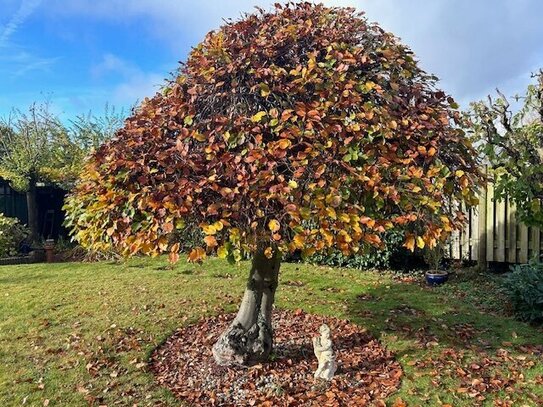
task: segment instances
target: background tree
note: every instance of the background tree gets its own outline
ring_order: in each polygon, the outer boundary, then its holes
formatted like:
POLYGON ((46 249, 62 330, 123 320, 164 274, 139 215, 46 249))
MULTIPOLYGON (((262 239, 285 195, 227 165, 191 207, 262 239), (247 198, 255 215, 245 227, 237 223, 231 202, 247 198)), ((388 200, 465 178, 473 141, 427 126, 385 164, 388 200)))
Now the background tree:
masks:
POLYGON ((536 82, 528 87, 525 97, 516 99, 523 99, 523 106, 514 114, 507 97, 498 91, 498 98, 489 97, 487 102, 482 101, 472 104, 471 114, 475 138, 481 147, 482 152, 490 164, 492 172, 495 176, 495 196, 499 199, 503 199, 507 196, 516 204, 518 216, 525 223, 543 228, 543 210, 541 203, 543 196, 543 70, 533 76, 536 82))
POLYGON ((273 12, 260 11, 208 34, 180 68, 178 76, 153 97, 144 101, 113 140, 95 152, 66 206, 74 237, 84 246, 98 250, 115 248, 125 255, 169 253, 171 261, 177 261, 182 230, 200 228, 206 247, 194 247, 188 255, 189 261, 200 261, 209 252, 236 262, 248 253, 254 257, 241 307, 233 323, 214 346, 214 356, 220 364, 249 364, 266 359, 272 347, 271 313, 282 253, 300 251, 305 256, 336 247, 346 254, 355 253, 366 245, 381 245, 380 235, 388 230, 401 229, 407 248, 432 246, 465 220, 456 203, 475 204, 476 186, 481 178, 475 152, 457 124, 461 120, 453 100, 435 87, 436 78, 420 70, 410 50, 352 9, 302 3, 276 6, 273 12))
POLYGON ((8 118, 3 121, 0 136, 0 177, 6 179, 14 189, 26 193, 28 213, 28 225, 31 232, 31 239, 36 242, 39 238, 38 211, 36 200, 36 187, 39 182, 58 181, 57 176, 65 176, 62 172, 57 171, 57 157, 54 151, 57 147, 57 141, 65 136, 65 129, 55 115, 50 112, 48 104, 33 104, 26 113, 15 109, 8 118))
POLYGON ((35 103, 27 111, 13 110, 9 117, 1 121, 0 128, 0 177, 6 179, 14 189, 26 193, 28 212, 28 224, 31 231, 31 239, 36 242, 40 236, 38 221, 38 210, 36 200, 36 187, 38 183, 50 183, 66 189, 72 188, 82 168, 88 154, 109 138, 121 127, 123 120, 123 111, 119 112, 107 105, 103 115, 97 116, 89 112, 86 116, 79 116, 66 127, 52 111, 48 103, 39 104, 35 103))
POLYGON ((85 155, 96 149, 107 141, 114 137, 115 134, 122 126, 126 117, 124 109, 118 110, 112 105, 106 104, 102 114, 96 115, 89 111, 86 115, 80 115, 70 122, 70 131, 73 141, 82 151, 85 155))

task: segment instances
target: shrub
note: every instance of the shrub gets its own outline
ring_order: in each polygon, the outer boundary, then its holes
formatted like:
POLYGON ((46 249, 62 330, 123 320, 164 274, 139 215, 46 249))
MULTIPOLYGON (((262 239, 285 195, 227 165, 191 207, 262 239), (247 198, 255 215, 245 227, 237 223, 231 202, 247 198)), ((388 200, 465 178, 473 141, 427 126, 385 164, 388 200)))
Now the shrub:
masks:
POLYGON ((15 218, 7 217, 4 214, 0 213, 0 257, 8 257, 16 255, 18 252, 22 242, 29 236, 29 232, 25 225, 20 224, 19 220, 15 218))
MULTIPOLYGON (((403 251, 402 247, 403 243, 403 235, 398 232, 390 232, 383 237, 384 244, 384 248, 369 247, 362 252, 351 255, 346 255, 338 250, 333 250, 327 253, 325 252, 314 255, 309 259, 310 262, 321 265, 325 265, 335 267, 344 267, 358 269, 388 269, 393 268, 393 264, 392 257, 403 251)), ((409 252, 410 256, 413 253, 409 252)))
POLYGON ((534 323, 539 323, 543 322, 543 264, 533 260, 531 263, 523 265, 517 265, 512 268, 512 272, 506 278, 504 284, 504 290, 510 299, 512 303, 516 316, 521 320, 534 323))

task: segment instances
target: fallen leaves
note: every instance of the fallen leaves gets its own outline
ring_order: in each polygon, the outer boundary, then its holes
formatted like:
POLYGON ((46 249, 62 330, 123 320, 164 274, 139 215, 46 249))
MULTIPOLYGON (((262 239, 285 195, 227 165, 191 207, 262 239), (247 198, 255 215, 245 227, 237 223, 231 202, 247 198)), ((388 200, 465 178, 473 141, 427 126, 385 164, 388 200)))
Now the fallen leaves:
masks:
POLYGON ((221 316, 204 319, 196 324, 179 330, 153 353, 150 369, 155 373, 159 383, 169 388, 177 397, 197 406, 361 406, 373 404, 383 400, 398 389, 403 372, 391 353, 385 349, 362 328, 343 320, 307 314, 301 309, 294 311, 278 311, 274 313, 275 345, 270 363, 260 364, 247 369, 218 367, 212 358, 211 347, 221 333, 227 326, 234 315, 221 316), (312 377, 317 365, 311 343, 311 337, 317 334, 319 326, 325 322, 331 327, 339 368, 336 376, 331 383, 316 382, 312 377))

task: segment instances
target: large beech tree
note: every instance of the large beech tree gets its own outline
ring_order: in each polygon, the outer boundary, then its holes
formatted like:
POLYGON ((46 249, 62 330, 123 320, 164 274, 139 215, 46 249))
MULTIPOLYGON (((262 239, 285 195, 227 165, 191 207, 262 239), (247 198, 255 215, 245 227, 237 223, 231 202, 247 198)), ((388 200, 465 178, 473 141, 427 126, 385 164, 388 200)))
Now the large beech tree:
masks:
POLYGON ((480 179, 474 151, 459 127, 460 117, 453 100, 435 87, 436 78, 419 69, 411 51, 394 37, 349 8, 329 8, 308 3, 290 4, 266 12, 262 10, 210 32, 159 94, 143 102, 112 141, 102 146, 88 163, 82 179, 67 202, 68 220, 79 243, 94 249, 115 249, 126 255, 168 253, 172 262, 177 261, 183 230, 201 229, 206 247, 194 247, 188 255, 189 261, 200 261, 211 252, 235 262, 250 254, 253 260, 242 305, 234 321, 213 348, 217 363, 246 365, 267 359, 273 340, 270 318, 283 253, 301 251, 303 256, 336 248, 349 255, 370 244, 379 246, 381 233, 396 227, 404 232, 407 248, 433 246, 465 221, 457 203, 475 204, 475 188, 480 179))

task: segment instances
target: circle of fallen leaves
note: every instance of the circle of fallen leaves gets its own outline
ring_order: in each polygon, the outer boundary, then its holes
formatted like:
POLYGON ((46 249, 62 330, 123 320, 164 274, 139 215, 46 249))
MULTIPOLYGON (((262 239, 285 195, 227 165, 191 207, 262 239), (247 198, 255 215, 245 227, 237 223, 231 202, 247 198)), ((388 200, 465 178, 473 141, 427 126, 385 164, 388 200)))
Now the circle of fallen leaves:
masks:
POLYGON ((402 373, 401 367, 392 354, 362 328, 345 320, 314 315, 299 311, 276 311, 273 318, 275 333, 275 348, 270 362, 246 368, 219 367, 213 359, 211 351, 212 345, 231 321, 233 314, 206 318, 193 325, 179 329, 154 352, 151 359, 151 368, 160 384, 167 387, 179 398, 196 406, 310 406, 385 405, 383 400, 398 389, 402 373), (331 382, 315 380, 313 374, 317 367, 317 362, 312 350, 311 337, 317 335, 319 327, 324 322, 331 327, 335 352, 339 367, 335 377, 331 382))

